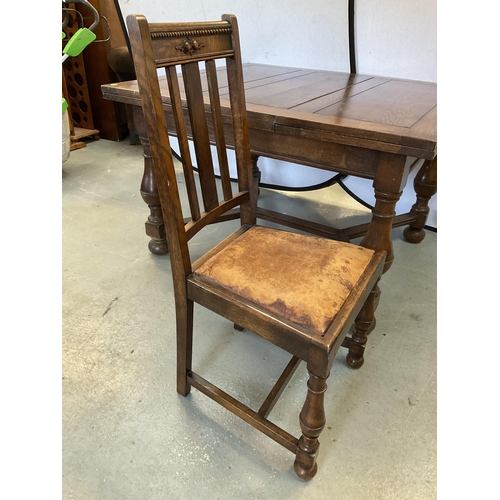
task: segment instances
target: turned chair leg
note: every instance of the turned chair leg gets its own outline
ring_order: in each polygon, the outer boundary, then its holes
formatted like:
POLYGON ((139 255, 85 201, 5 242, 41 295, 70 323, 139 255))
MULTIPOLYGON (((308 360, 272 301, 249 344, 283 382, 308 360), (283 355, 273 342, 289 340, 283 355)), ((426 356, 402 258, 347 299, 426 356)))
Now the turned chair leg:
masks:
POLYGON ((192 368, 192 351, 193 329, 193 321, 194 305, 192 301, 187 300, 183 307, 176 307, 177 311, 177 392, 183 396, 187 396, 190 392, 191 386, 187 377, 192 368))
POLYGON ((353 368, 360 368, 364 362, 364 353, 367 341, 367 335, 374 329, 376 322, 374 314, 380 293, 378 285, 377 283, 372 290, 362 309, 356 318, 354 325, 354 332, 350 340, 349 351, 346 358, 348 364, 353 368))
POLYGON ((324 407, 324 394, 327 388, 326 378, 320 378, 309 372, 308 390, 305 403, 301 411, 299 419, 302 432, 298 445, 294 465, 294 469, 296 473, 301 479, 308 480, 314 477, 317 471, 317 465, 316 461, 320 444, 318 438, 324 427, 326 422, 324 407))

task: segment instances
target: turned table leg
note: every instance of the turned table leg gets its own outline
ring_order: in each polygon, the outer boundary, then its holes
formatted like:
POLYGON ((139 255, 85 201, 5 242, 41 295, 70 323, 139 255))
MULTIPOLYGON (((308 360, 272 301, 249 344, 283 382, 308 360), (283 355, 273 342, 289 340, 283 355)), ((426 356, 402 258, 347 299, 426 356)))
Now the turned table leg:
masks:
POLYGON ((406 161, 404 156, 382 153, 376 175, 374 181, 374 187, 376 203, 372 211, 372 219, 368 229, 361 243, 361 246, 375 250, 385 250, 387 255, 384 267, 384 273, 388 271, 393 262, 394 258, 392 239, 392 225, 393 219, 396 214, 395 209, 396 205, 400 198, 408 177, 409 167, 405 165, 406 161))
POLYGON ((140 189, 141 196, 150 209, 150 214, 145 224, 146 233, 151 239, 148 245, 149 250, 156 255, 163 255, 168 253, 168 248, 164 224, 159 196, 155 182, 153 172, 149 141, 147 135, 141 108, 134 106, 134 121, 135 127, 143 148, 144 166, 144 171, 140 189))
POLYGON ((141 185, 140 192, 143 199, 150 209, 150 214, 145 224, 146 233, 151 239, 148 245, 149 250, 156 255, 163 255, 168 253, 168 248, 165 229, 162 214, 159 196, 154 179, 148 139, 140 136, 140 140, 144 150, 144 173, 141 185))
POLYGON ((404 231, 404 236, 407 241, 411 243, 420 243, 425 237, 424 227, 429 213, 428 203, 431 198, 437 191, 437 156, 433 161, 426 160, 420 169, 414 180, 414 187, 417 197, 417 201, 411 208, 410 212, 415 218, 404 231))
POLYGON ((257 199, 260 193, 260 189, 259 186, 261 178, 261 172, 258 166, 258 162, 259 156, 253 153, 251 153, 252 171, 252 176, 254 180, 255 197, 255 201, 257 199))
POLYGON ((259 185, 261 178, 261 172, 258 166, 258 162, 259 156, 255 154, 251 153, 252 171, 252 175, 254 179, 257 186, 259 185))
MULTIPOLYGON (((397 155, 382 154, 376 176, 374 180, 374 186, 376 203, 372 211, 372 221, 360 245, 375 250, 384 250, 387 254, 383 272, 387 272, 393 263, 394 255, 391 232, 393 219, 396 213, 395 208, 407 180, 409 169, 405 164, 405 157, 397 155)), ((347 363, 353 368, 360 368, 364 362, 364 353, 367 341, 367 335, 375 328, 375 318, 374 314, 377 308, 381 292, 377 282, 366 302, 356 319, 352 330, 352 336, 349 343, 349 351, 347 355, 347 363)))

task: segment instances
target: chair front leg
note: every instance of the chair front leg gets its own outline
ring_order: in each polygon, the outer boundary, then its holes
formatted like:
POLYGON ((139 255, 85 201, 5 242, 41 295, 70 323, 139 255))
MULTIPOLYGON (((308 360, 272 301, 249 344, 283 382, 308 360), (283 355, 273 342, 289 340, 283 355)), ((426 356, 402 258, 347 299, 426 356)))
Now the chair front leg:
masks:
POLYGON ((301 479, 308 480, 314 477, 317 472, 317 465, 316 461, 320 444, 318 438, 324 428, 326 421, 324 407, 324 394, 327 388, 326 378, 320 378, 309 372, 308 390, 305 403, 301 411, 299 419, 302 432, 297 449, 294 465, 294 469, 296 473, 301 479))

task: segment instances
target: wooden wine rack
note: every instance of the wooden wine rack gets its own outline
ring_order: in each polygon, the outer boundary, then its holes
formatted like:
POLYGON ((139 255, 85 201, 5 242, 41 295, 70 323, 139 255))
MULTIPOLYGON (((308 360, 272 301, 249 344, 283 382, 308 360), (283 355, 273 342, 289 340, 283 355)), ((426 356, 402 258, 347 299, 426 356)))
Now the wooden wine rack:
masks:
MULTIPOLYGON (((80 140, 86 137, 90 137, 94 139, 99 139, 99 130, 95 130, 93 121, 86 76, 83 56, 81 54, 75 57, 71 57, 66 60, 63 65, 63 94, 69 105, 68 110, 70 121, 71 150, 78 149, 86 145, 80 140)), ((76 12, 68 11, 70 17, 67 25, 63 30, 66 36, 65 40, 69 40, 79 28, 76 12)), ((74 8, 74 4, 71 4, 71 8, 74 8)))

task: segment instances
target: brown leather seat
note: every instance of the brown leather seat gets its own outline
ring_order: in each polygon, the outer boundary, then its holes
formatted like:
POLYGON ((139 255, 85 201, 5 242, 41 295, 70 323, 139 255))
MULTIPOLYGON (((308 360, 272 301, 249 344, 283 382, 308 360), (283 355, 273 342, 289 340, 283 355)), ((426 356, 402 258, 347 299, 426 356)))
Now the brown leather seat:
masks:
POLYGON ((374 256, 374 250, 344 244, 336 241, 258 226, 253 226, 234 241, 201 265, 188 280, 193 281, 206 281, 224 290, 229 291, 256 305, 268 310, 274 315, 301 326, 322 337, 374 256))

